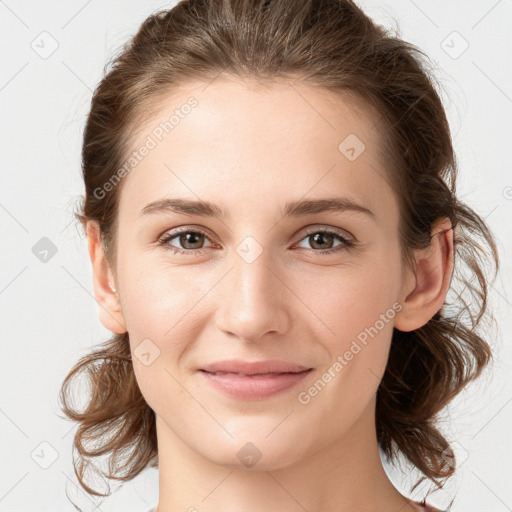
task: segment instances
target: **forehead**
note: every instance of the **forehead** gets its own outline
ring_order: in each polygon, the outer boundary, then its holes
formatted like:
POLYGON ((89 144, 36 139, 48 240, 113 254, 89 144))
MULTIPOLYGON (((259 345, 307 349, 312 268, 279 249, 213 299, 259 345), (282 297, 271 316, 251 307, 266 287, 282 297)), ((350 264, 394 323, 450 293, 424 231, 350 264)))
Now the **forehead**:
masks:
POLYGON ((307 196, 333 195, 335 191, 377 209, 379 204, 391 199, 382 163, 379 159, 379 140, 375 125, 375 117, 369 108, 349 94, 342 96, 327 90, 286 81, 265 84, 235 80, 223 76, 209 84, 192 82, 181 86, 152 103, 150 112, 135 128, 129 150, 136 157, 124 178, 119 211, 134 220, 148 202, 165 196, 199 198, 236 208, 253 208, 252 197, 265 198, 266 203, 279 205, 307 196))

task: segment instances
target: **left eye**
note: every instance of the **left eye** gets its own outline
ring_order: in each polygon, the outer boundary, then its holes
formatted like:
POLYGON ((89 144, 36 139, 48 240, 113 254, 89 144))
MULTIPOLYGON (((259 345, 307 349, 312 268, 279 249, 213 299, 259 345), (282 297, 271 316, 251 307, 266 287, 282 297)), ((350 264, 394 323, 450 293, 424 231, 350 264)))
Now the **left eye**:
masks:
MULTIPOLYGON (((209 239, 205 233, 201 231, 185 230, 176 232, 172 232, 165 235, 158 243, 178 254, 196 254, 202 252, 204 241, 209 239), (181 247, 174 246, 170 242, 177 238, 181 247)), ((356 243, 343 236, 341 232, 325 229, 318 229, 308 232, 300 241, 311 240, 309 243, 318 246, 307 250, 311 250, 319 255, 323 255, 341 251, 354 245, 356 243), (341 242, 336 246, 332 246, 336 237, 341 242), (321 247, 326 245, 329 247, 321 247)))
POLYGON ((352 246, 354 243, 338 232, 325 229, 318 229, 308 233, 302 240, 311 240, 314 242, 308 242, 316 245, 320 245, 321 252, 320 254, 329 254, 332 252, 336 252, 345 248, 352 246), (330 247, 321 247, 323 245, 329 245, 334 242, 335 237, 342 242, 338 246, 330 247), (328 242, 324 242, 325 239, 328 242))

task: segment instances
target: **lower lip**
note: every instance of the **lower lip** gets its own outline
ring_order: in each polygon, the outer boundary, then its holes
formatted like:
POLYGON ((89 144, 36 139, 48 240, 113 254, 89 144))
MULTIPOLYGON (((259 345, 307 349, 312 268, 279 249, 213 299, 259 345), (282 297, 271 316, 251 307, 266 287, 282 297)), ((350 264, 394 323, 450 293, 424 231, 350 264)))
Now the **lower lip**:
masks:
POLYGON ((277 394, 296 385, 306 377, 313 370, 310 369, 305 371, 297 373, 285 373, 273 375, 261 376, 256 375, 252 376, 229 373, 220 373, 214 374, 201 370, 200 372, 213 387, 233 397, 242 399, 253 400, 261 400, 277 394))

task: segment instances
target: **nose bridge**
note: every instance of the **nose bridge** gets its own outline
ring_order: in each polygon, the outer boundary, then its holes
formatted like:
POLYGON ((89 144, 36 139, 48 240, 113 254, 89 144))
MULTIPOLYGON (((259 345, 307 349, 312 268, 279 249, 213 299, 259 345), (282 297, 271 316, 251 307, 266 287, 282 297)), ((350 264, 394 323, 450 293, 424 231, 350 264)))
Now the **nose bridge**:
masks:
POLYGON ((272 263, 271 253, 265 249, 251 237, 247 237, 237 247, 231 262, 231 272, 226 276, 226 280, 222 287, 218 308, 218 328, 235 335, 246 341, 258 339, 269 332, 280 333, 286 328, 287 313, 284 306, 282 284, 276 275, 278 271, 276 265, 272 263))

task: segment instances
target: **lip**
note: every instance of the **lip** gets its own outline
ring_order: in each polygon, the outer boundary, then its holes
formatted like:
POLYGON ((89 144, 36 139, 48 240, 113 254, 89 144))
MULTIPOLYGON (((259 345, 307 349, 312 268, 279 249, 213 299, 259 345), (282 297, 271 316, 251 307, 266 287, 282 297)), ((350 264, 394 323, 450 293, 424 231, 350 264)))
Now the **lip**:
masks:
POLYGON ((235 359, 233 360, 225 360, 213 363, 200 369, 212 373, 231 373, 240 374, 248 376, 272 373, 296 373, 311 369, 302 365, 276 360, 254 361, 254 362, 235 359))
POLYGON ((309 374, 314 369, 299 365, 275 360, 255 362, 250 362, 238 360, 216 362, 199 370, 206 382, 216 389, 234 398, 249 400, 261 400, 285 391, 295 386, 309 374))

